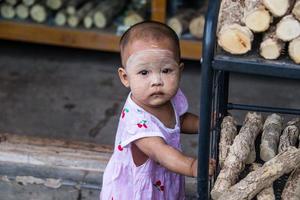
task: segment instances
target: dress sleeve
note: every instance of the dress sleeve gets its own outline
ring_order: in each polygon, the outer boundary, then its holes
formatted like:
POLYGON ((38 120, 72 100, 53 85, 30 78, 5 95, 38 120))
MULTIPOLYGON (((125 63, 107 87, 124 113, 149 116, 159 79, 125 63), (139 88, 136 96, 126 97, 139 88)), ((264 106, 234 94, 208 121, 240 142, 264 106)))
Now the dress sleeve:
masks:
POLYGON ((119 144, 123 147, 125 147, 135 140, 146 137, 160 137, 164 139, 165 141, 165 137, 155 122, 150 114, 145 114, 141 113, 143 114, 137 114, 137 116, 133 117, 132 117, 127 121, 123 131, 122 138, 119 144))
POLYGON ((182 89, 178 89, 177 93, 176 94, 173 98, 172 101, 177 112, 179 116, 180 116, 187 112, 188 108, 188 104, 187 99, 181 90, 182 89))

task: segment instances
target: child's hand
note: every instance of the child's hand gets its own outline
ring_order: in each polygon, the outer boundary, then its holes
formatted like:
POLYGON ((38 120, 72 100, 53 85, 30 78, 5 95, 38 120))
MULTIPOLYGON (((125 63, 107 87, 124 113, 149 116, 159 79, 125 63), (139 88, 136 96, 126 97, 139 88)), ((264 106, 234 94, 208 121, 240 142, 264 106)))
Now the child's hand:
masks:
POLYGON ((210 159, 209 164, 209 176, 212 176, 214 174, 216 166, 216 162, 215 159, 210 159))

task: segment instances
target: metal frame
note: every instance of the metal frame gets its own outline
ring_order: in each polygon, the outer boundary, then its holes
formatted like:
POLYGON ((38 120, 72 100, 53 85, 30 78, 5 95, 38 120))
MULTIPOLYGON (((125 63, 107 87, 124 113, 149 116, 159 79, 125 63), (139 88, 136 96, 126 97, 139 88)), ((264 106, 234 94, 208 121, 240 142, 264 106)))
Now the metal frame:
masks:
MULTIPOLYGON (((300 79, 300 65, 295 64, 286 58, 281 58, 275 61, 270 61, 260 58, 255 51, 250 52, 242 56, 229 55, 221 50, 216 48, 216 33, 217 23, 220 5, 220 0, 209 0, 208 9, 206 15, 206 21, 204 30, 202 60, 201 72, 200 111, 200 130, 198 138, 198 166, 197 189, 199 200, 206 200, 210 199, 210 194, 211 187, 214 183, 214 177, 209 180, 208 173, 209 156, 217 160, 220 129, 221 121, 230 109, 266 112, 274 112, 288 114, 300 114, 300 109, 293 109, 269 107, 254 105, 247 105, 228 103, 229 77, 231 72, 245 73, 255 75, 261 75, 270 76, 288 79, 300 79), (214 113, 212 118, 212 113, 214 113)), ((216 170, 218 174, 219 169, 216 170)))

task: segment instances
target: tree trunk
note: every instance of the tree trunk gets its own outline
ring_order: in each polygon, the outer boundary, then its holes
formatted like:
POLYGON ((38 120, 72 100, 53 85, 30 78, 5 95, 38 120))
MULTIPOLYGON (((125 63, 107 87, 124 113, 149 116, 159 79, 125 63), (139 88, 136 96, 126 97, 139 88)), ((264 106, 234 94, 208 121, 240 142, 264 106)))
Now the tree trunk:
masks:
POLYGON ((0 11, 2 17, 7 19, 11 19, 15 17, 15 11, 12 5, 5 3, 4 3, 0 5, 1 6, 0 11))
POLYGON ((278 151, 278 146, 282 129, 283 128, 281 115, 273 114, 268 116, 266 120, 264 125, 263 130, 260 147, 260 157, 263 161, 267 161, 271 159, 277 155, 278 151))
POLYGON ((219 164, 221 168, 223 168, 225 159, 228 155, 229 150, 237 134, 237 124, 235 120, 232 116, 225 116, 223 120, 221 125, 221 129, 219 147, 219 164))
POLYGON ((230 148, 227 158, 225 160, 223 169, 221 170, 219 174, 212 190, 211 195, 213 199, 217 199, 238 180, 239 173, 244 169, 245 162, 251 150, 251 146, 254 142, 262 127, 263 120, 261 115, 254 113, 247 113, 244 123, 238 135, 236 136, 232 145, 230 148))
POLYGON ((94 25, 98 28, 103 28, 110 24, 114 17, 123 9, 125 5, 125 1, 111 0, 107 0, 100 2, 96 8, 95 12, 93 15, 94 25))
POLYGON ((287 123, 287 125, 283 131, 282 135, 281 135, 279 144, 278 149, 279 154, 281 152, 286 151, 286 149, 292 146, 295 146, 297 142, 299 136, 300 118, 295 118, 287 123))
POLYGON ((292 1, 294 0, 262 0, 266 8, 271 12, 274 17, 281 17, 285 15, 288 11, 291 6, 292 6, 292 1))
POLYGON ((242 0, 235 0, 237 1, 229 0, 222 0, 221 3, 220 11, 217 30, 218 43, 220 47, 221 47, 226 51, 232 54, 243 54, 251 50, 251 43, 253 39, 253 34, 248 27, 242 25, 241 19, 243 18, 244 10, 244 4, 242 0))
MULTIPOLYGON (((272 183, 270 186, 263 189, 257 194, 256 199, 259 200, 275 200, 275 196, 274 192, 273 185, 272 183)), ((251 171, 254 171, 262 167, 262 164, 257 163, 253 163, 251 166, 251 171)))
POLYGON ((300 64, 300 36, 295 39, 291 41, 290 41, 288 49, 288 53, 290 57, 295 63, 300 64))
POLYGON ((40 4, 37 4, 33 5, 30 9, 30 15, 33 20, 39 23, 40 23, 44 22, 47 18, 47 12, 44 6, 40 4))
POLYGON ((16 8, 16 14, 18 18, 23 19, 27 19, 29 16, 29 7, 22 3, 21 3, 17 5, 16 8))
POLYGON ((284 17, 278 23, 276 27, 276 34, 278 38, 284 41, 290 41, 300 36, 300 22, 291 15, 288 15, 284 17))
POLYGON ((185 32, 188 30, 190 21, 192 20, 195 15, 195 10, 193 9, 182 9, 184 10, 179 10, 176 14, 167 21, 167 25, 171 27, 177 34, 179 37, 185 32))
POLYGON ((190 33, 196 38, 201 39, 203 36, 204 32, 205 18, 204 14, 201 14, 195 17, 190 21, 189 28, 190 33))
POLYGON ((292 13, 295 17, 296 18, 300 21, 300 0, 297 0, 293 8, 292 13))
POLYGON ((281 54, 284 48, 285 43, 279 39, 277 37, 275 31, 276 31, 276 27, 275 26, 271 26, 269 30, 264 34, 263 39, 260 45, 260 55, 266 59, 277 59, 281 54))
POLYGON ((70 27, 77 27, 78 25, 83 19, 89 11, 93 8, 94 4, 93 2, 89 2, 85 3, 74 15, 69 16, 68 20, 67 21, 67 22, 70 27))
POLYGON ((262 32, 266 31, 269 27, 272 20, 272 18, 267 10, 266 10, 264 4, 263 6, 262 0, 245 0, 245 8, 243 21, 247 27, 253 31, 254 32, 262 32))
POLYGON ((282 197, 281 195, 282 200, 299 200, 300 198, 300 166, 293 171, 289 177, 289 178, 282 193, 282 197))
POLYGON ((222 194, 218 200, 250 200, 256 196, 262 189, 268 187, 277 179, 281 176, 290 172, 294 169, 300 166, 300 150, 294 147, 290 147, 288 150, 279 154, 267 162, 260 168, 250 173, 243 179, 228 190, 222 194))

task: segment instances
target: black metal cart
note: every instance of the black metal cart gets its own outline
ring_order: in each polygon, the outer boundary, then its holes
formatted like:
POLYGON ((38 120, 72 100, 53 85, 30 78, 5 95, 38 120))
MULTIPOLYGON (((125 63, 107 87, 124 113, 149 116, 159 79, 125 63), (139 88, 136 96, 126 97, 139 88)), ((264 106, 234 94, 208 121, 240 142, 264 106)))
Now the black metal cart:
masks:
MULTIPOLYGON (((198 199, 205 200, 210 199, 210 190, 212 189, 214 178, 208 179, 208 165, 204 167, 203 163, 208 163, 210 157, 217 159, 220 128, 221 121, 228 111, 233 109, 237 110, 241 110, 265 112, 273 112, 285 114, 291 114, 300 115, 300 109, 279 108, 254 105, 228 103, 229 77, 232 72, 251 74, 254 76, 259 75, 271 76, 281 78, 281 80, 288 79, 300 79, 300 65, 296 64, 284 57, 274 61, 266 60, 260 57, 255 49, 243 56, 236 56, 228 54, 216 47, 216 30, 220 4, 220 0, 210 0, 206 16, 206 22, 204 32, 201 77, 200 116, 200 130, 198 144, 198 175, 197 179, 198 199), (211 119, 211 113, 214 113, 215 118, 211 119)), ((253 44, 253 49, 258 45, 253 44)), ((217 174, 220 169, 217 169, 217 174)))

